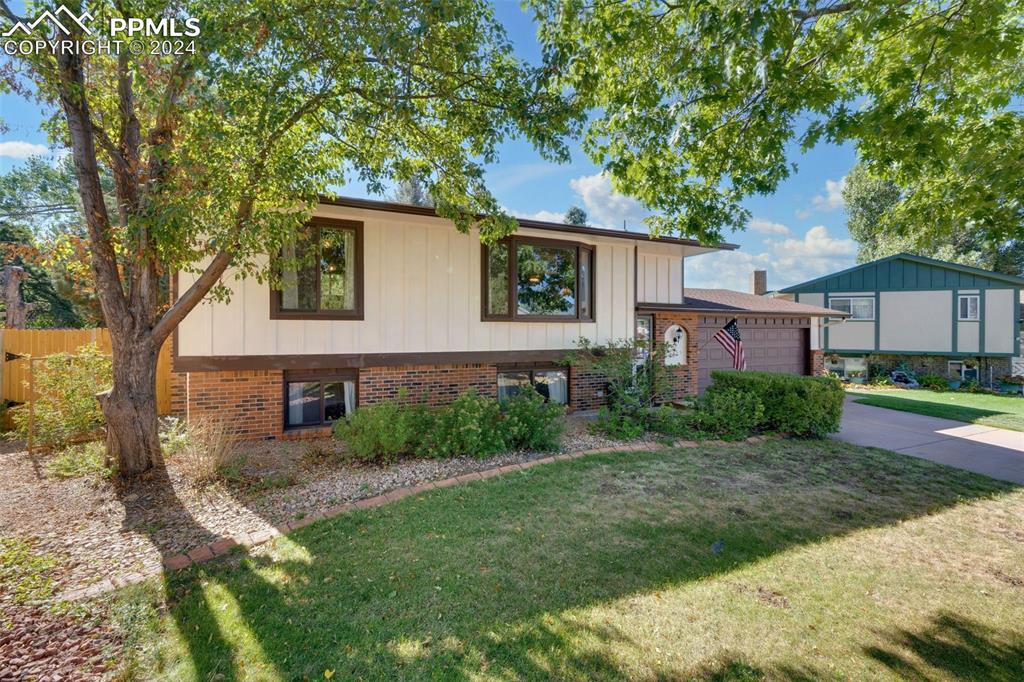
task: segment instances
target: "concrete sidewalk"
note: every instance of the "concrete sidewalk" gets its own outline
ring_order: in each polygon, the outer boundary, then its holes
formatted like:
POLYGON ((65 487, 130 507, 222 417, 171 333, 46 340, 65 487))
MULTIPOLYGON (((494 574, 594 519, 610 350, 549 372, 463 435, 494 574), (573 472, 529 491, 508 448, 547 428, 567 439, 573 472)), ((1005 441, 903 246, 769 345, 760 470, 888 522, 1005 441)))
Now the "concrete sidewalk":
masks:
POLYGON ((853 396, 847 396, 841 430, 834 438, 853 444, 881 448, 986 475, 990 477, 1024 485, 1024 432, 1020 432, 921 415, 855 403, 853 396))

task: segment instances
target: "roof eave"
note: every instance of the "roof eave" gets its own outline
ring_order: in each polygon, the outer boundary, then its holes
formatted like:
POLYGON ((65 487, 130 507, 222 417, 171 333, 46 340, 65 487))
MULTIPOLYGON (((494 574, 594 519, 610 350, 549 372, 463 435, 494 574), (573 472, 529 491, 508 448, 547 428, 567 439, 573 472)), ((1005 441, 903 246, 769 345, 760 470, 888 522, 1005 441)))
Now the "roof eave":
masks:
MULTIPOLYGON (((637 232, 611 230, 586 226, 570 225, 529 219, 515 218, 521 228, 563 232, 565 233, 628 239, 635 241, 644 241, 721 250, 738 250, 738 245, 724 242, 713 246, 703 244, 696 240, 674 237, 653 237, 648 234, 637 232)), ((349 197, 332 197, 321 195, 319 199, 320 203, 335 206, 432 217, 439 217, 434 208, 400 203, 349 197)))

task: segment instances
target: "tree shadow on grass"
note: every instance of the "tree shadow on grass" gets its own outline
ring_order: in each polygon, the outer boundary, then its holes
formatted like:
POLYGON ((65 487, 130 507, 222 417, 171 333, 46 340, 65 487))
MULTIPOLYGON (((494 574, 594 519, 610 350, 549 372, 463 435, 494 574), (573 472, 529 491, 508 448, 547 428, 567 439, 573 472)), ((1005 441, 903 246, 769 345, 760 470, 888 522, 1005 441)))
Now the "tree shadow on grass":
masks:
MULTIPOLYGON (((352 513, 302 529, 277 542, 273 557, 253 554, 168 577, 169 613, 180 639, 162 651, 161 673, 173 678, 320 678, 329 669, 340 679, 440 678, 468 679, 482 672, 509 679, 621 679, 637 672, 622 661, 645 656, 641 635, 576 619, 571 611, 726 573, 794 547, 931 513, 966 501, 1012 490, 1013 486, 917 460, 830 443, 817 457, 806 445, 782 442, 755 447, 710 447, 674 453, 611 455, 545 466, 525 472, 406 499, 379 509, 352 513)), ((759 679, 741 675, 743 661, 726 661, 721 670, 700 672, 706 679, 759 679)), ((786 679, 815 679, 815 671, 781 668, 763 673, 786 679)), ((670 680, 683 673, 668 667, 656 675, 670 680)))
POLYGON ((903 679, 923 682, 941 678, 988 680, 995 682, 1016 682, 1024 679, 1024 638, 1010 631, 992 628, 959 614, 944 611, 938 613, 927 627, 919 630, 897 629, 882 635, 892 646, 873 646, 865 649, 866 654, 903 679), (915 659, 906 653, 911 651, 915 659))

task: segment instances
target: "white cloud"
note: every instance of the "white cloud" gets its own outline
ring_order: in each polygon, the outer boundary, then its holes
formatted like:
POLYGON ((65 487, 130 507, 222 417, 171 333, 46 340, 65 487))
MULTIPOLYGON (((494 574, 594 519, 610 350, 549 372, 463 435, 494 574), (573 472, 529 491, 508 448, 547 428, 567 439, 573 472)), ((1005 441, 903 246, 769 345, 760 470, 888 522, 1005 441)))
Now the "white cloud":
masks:
POLYGON ((26 159, 32 156, 45 155, 49 154, 49 148, 45 145, 21 141, 2 141, 0 144, 0 157, 19 159, 26 159))
POLYGON ((748 227, 751 231, 763 234, 771 234, 790 235, 790 229, 786 226, 780 223, 773 222, 765 219, 754 217, 749 222, 748 227))
POLYGON ((853 265, 857 250, 856 243, 850 239, 839 239, 831 236, 826 227, 819 225, 808 230, 802 238, 793 237, 781 240, 765 239, 766 249, 761 253, 755 254, 739 251, 714 253, 688 258, 686 262, 685 284, 689 287, 725 288, 743 291, 748 291, 751 271, 755 269, 768 270, 768 285, 770 289, 776 289, 800 283, 853 265))
POLYGON ((543 210, 530 214, 518 214, 517 217, 525 219, 558 223, 563 223, 565 214, 552 211, 543 210))
POLYGON ((845 176, 837 180, 826 180, 824 194, 817 195, 812 198, 812 204, 815 209, 822 212, 831 212, 844 206, 844 200, 842 196, 842 192, 845 185, 846 178, 845 176))
POLYGON ((606 175, 599 173, 588 176, 583 176, 570 180, 570 186, 582 201, 590 223, 596 226, 617 229, 621 229, 624 220, 630 229, 642 228, 641 221, 651 214, 639 201, 613 191, 610 180, 606 175))

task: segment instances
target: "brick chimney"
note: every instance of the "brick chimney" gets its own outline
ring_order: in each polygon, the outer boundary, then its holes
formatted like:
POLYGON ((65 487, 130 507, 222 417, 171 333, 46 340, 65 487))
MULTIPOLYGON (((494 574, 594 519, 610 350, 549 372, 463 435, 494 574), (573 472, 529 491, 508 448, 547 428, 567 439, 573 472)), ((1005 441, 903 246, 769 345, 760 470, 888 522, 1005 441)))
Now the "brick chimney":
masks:
POLYGON ((751 293, 755 295, 765 295, 767 292, 767 270, 754 270, 751 275, 751 293))

